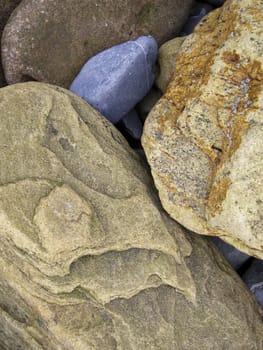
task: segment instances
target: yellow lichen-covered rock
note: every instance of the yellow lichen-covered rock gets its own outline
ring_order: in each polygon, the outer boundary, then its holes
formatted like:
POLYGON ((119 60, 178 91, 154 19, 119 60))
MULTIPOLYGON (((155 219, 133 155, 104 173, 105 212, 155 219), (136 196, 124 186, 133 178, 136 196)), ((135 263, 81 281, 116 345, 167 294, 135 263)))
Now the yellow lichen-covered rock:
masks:
POLYGON ((39 83, 25 83, 3 88, 0 92, 0 339, 1 349, 90 350, 149 350, 244 349, 259 350, 263 336, 261 314, 253 298, 237 276, 206 239, 189 233, 168 217, 161 208, 148 174, 144 165, 113 126, 80 98, 61 88, 39 83))
POLYGON ((223 7, 212 12, 198 25, 194 33, 185 40, 178 57, 173 79, 166 93, 152 111, 146 122, 142 141, 163 206, 172 217, 189 229, 198 233, 216 235, 248 254, 263 258, 263 222, 262 218, 263 204, 263 91, 262 87, 263 79, 262 65, 263 61, 262 41, 263 37, 263 2, 259 0, 227 0, 223 7))

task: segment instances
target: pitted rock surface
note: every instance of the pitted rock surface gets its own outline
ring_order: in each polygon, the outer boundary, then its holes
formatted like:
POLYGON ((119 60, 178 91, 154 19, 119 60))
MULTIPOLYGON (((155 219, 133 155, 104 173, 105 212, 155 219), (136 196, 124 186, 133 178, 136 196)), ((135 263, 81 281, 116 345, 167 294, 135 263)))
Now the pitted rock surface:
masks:
POLYGON ((160 350, 239 349, 258 350, 263 333, 260 311, 249 292, 235 273, 206 239, 189 233, 175 222, 162 210, 145 165, 115 128, 97 112, 77 96, 61 88, 41 83, 24 83, 0 89, 0 342, 4 349, 81 349, 160 350))
POLYGON ((164 96, 155 107, 146 121, 142 141, 163 206, 173 218, 189 229, 201 234, 216 235, 245 253, 263 258, 263 222, 262 218, 263 202, 263 116, 263 92, 262 88, 263 76, 262 66, 263 60, 262 50, 263 28, 263 4, 261 0, 245 0, 241 2, 236 0, 227 0, 223 7, 212 12, 197 27, 194 33, 185 40, 178 55, 173 79, 164 96))
POLYGON ((193 0, 169 0, 164 2, 160 0, 102 0, 98 1, 82 0, 67 0, 61 1, 47 0, 43 1, 35 0, 24 0, 13 14, 3 34, 2 49, 3 65, 7 82, 11 84, 31 80, 42 81, 68 87, 86 61, 99 52, 122 42, 136 38, 141 35, 152 35, 160 43, 168 40, 179 32, 189 13, 193 0))

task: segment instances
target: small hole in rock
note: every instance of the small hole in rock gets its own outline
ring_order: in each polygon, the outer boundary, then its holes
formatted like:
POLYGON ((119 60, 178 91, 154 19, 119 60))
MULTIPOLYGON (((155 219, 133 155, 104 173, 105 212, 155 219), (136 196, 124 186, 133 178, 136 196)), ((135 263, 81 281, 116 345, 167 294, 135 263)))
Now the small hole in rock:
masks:
POLYGON ((222 149, 219 148, 213 145, 212 148, 212 149, 218 153, 222 153, 222 149))

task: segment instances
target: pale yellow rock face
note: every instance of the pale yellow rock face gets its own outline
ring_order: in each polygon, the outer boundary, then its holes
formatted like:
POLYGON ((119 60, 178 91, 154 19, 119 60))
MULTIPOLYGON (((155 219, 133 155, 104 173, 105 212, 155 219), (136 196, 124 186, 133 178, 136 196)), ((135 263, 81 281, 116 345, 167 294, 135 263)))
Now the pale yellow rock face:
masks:
POLYGON ((173 78, 166 93, 151 112, 146 122, 142 141, 163 206, 173 218, 189 229, 200 234, 216 235, 248 254, 263 258, 263 119, 263 73, 262 69, 263 57, 263 2, 259 0, 227 0, 224 6, 212 12, 199 24, 194 33, 187 38, 182 45, 177 61, 173 78))
POLYGON ((24 83, 0 89, 0 339, 1 349, 54 350, 221 350, 227 347, 232 350, 258 350, 262 344, 263 335, 262 314, 254 300, 239 278, 209 242, 203 237, 192 235, 167 216, 161 207, 145 165, 113 126, 80 98, 61 88, 39 83, 24 83))

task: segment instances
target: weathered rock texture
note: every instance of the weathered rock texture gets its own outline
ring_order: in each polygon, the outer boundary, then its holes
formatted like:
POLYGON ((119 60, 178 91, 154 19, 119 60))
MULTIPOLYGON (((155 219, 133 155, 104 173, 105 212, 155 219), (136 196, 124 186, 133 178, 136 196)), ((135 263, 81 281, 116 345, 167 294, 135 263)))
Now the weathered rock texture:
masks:
POLYGON ((163 206, 172 217, 189 229, 201 234, 217 235, 238 249, 252 255, 263 258, 263 222, 262 218, 263 204, 263 110, 262 70, 263 10, 262 0, 228 0, 223 7, 214 11, 204 19, 193 34, 184 41, 178 57, 173 80, 170 84, 166 93, 153 110, 146 122, 142 141, 163 206))
MULTIPOLYGON (((1 41, 2 32, 7 21, 12 12, 15 8, 21 1, 22 0, 1 0, 0 5, 0 43, 1 41)), ((0 87, 5 86, 6 84, 2 67, 1 60, 1 51, 0 54, 0 87)))
POLYGON ((3 34, 2 47, 3 64, 8 84, 31 80, 42 81, 68 87, 86 61, 97 53, 116 44, 145 34, 154 36, 159 43, 166 41, 179 32, 189 13, 192 0, 169 0, 164 2, 160 0, 102 0, 98 1, 82 0, 67 0, 61 1, 47 0, 43 1, 35 0, 24 0, 19 7, 13 14, 3 34))
POLYGON ((263 326, 259 311, 252 297, 232 270, 223 259, 203 237, 189 235, 161 209, 149 177, 136 154, 132 152, 118 131, 80 98, 63 89, 39 83, 25 83, 1 89, 0 94, 0 325, 0 341, 4 349, 45 349, 92 349, 149 350, 244 349, 259 350, 263 337, 263 326))

